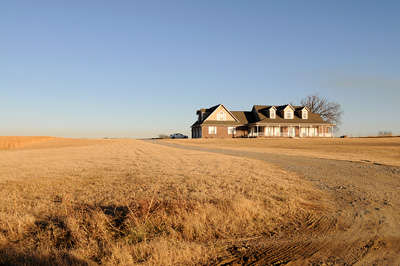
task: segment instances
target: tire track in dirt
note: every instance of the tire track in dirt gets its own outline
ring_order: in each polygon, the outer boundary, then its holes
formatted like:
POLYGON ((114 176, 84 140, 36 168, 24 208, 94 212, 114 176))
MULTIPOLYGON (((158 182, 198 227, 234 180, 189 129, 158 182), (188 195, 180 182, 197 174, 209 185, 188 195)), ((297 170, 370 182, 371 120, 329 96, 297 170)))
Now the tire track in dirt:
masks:
POLYGON ((217 265, 274 265, 280 265, 289 263, 289 262, 308 258, 322 249, 330 248, 329 247, 333 241, 320 241, 320 235, 324 236, 336 230, 337 219, 333 218, 323 217, 318 217, 314 215, 308 215, 301 223, 299 227, 291 228, 287 228, 288 232, 286 237, 271 240, 265 239, 258 240, 258 243, 247 243, 249 242, 236 243, 236 247, 231 249, 231 253, 235 256, 238 255, 235 259, 231 258, 222 261, 216 264, 217 265), (252 247, 242 254, 235 251, 241 249, 244 244, 252 247), (305 238, 304 235, 310 235, 311 237, 305 238))
POLYGON ((304 178, 313 182, 316 186, 332 195, 336 210, 321 217, 313 215, 305 217, 289 227, 282 229, 284 233, 279 236, 246 241, 236 241, 228 250, 232 255, 209 265, 357 265, 400 265, 400 196, 400 168, 396 167, 359 162, 353 162, 264 153, 193 147, 157 141, 150 142, 171 147, 223 154, 260 160, 279 165, 286 170, 298 173, 304 178))

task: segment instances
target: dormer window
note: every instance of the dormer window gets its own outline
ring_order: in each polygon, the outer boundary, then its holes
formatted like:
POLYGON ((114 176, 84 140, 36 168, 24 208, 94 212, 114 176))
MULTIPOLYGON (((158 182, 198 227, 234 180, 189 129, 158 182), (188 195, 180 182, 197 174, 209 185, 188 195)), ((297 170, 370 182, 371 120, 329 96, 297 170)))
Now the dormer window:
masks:
POLYGON ((276 113, 274 109, 270 109, 270 119, 275 119, 276 117, 276 113))
POLYGON ((220 121, 225 121, 226 119, 226 114, 225 113, 221 111, 218 115, 217 113, 217 120, 220 121))
POLYGON ((302 119, 308 119, 308 111, 304 109, 303 108, 302 115, 302 119))
POLYGON ((284 118, 287 119, 293 119, 293 111, 291 110, 286 110, 285 113, 284 118))

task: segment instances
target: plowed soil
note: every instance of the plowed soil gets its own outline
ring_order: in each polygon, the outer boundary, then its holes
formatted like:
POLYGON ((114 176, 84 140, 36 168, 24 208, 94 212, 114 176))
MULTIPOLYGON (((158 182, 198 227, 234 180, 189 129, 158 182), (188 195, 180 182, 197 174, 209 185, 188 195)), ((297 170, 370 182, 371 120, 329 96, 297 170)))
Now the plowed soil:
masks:
POLYGON ((203 147, 191 147, 161 141, 157 143, 184 149, 192 149, 266 161, 279 165, 286 170, 298 173, 305 179, 313 182, 315 186, 329 193, 332 197, 335 210, 322 217, 312 216, 306 217, 302 220, 294 221, 276 235, 247 240, 232 240, 228 249, 231 255, 222 257, 217 261, 211 262, 210 265, 356 265, 400 265, 400 168, 367 162, 352 162, 348 161, 257 152, 222 149, 211 149, 203 147))

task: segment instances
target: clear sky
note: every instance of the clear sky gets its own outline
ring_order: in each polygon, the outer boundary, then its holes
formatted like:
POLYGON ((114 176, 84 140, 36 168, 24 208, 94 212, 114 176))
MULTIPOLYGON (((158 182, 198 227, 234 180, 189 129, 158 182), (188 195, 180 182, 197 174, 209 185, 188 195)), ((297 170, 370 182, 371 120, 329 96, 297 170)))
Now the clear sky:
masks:
POLYGON ((0 5, 0 135, 47 135, 65 137, 155 137, 159 134, 182 133, 190 135, 190 125, 196 121, 196 110, 222 103, 230 110, 250 110, 254 104, 279 105, 291 102, 296 104, 306 95, 317 92, 322 96, 340 103, 345 112, 340 134, 359 135, 375 134, 380 130, 388 130, 400 135, 400 1, 368 1, 364 0, 322 1, 236 1, 232 0, 210 1, 108 1, 95 0, 43 1, 1 0, 0 5))

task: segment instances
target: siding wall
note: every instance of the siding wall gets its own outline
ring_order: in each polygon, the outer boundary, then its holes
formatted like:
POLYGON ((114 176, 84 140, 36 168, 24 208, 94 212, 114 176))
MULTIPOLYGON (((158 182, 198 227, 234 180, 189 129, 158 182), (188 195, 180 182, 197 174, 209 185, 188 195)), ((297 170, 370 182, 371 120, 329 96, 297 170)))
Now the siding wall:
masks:
POLYGON ((235 119, 230 115, 226 109, 221 106, 219 106, 213 113, 213 114, 208 117, 207 120, 208 121, 217 121, 218 115, 221 111, 225 114, 226 121, 235 121, 235 119))
POLYGON ((228 134, 228 126, 216 126, 217 130, 217 134, 209 134, 209 127, 211 126, 202 126, 202 138, 230 138, 247 136, 247 130, 241 127, 236 127, 236 134, 228 134))
MULTIPOLYGON (((245 126, 236 127, 236 134, 232 135, 233 134, 228 134, 228 126, 216 126, 217 130, 217 134, 209 134, 209 126, 200 126, 192 128, 192 138, 199 138, 199 134, 194 134, 194 130, 201 130, 201 138, 233 138, 248 137, 248 128, 245 126)), ((324 127, 318 126, 320 127, 313 127, 316 129, 315 134, 319 134, 324 133, 324 134, 329 133, 329 127, 324 127)), ((282 137, 287 137, 288 131, 289 131, 287 126, 281 126, 280 133, 282 137)), ((295 137, 299 137, 301 132, 299 130, 298 126, 293 126, 295 130, 295 137)), ((262 136, 266 136, 265 127, 260 127, 259 131, 262 136)), ((309 136, 303 136, 306 137, 318 137, 318 135, 311 135, 309 136)), ((276 130, 280 130, 277 127, 276 130)), ((310 130, 312 128, 307 128, 310 130)), ((306 134, 306 132, 303 133, 306 134)))

